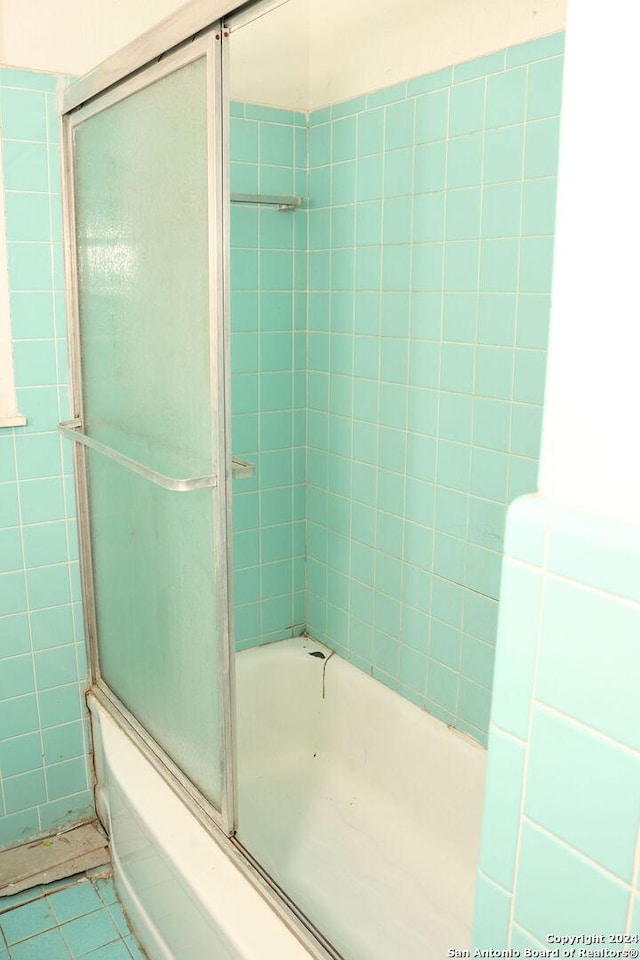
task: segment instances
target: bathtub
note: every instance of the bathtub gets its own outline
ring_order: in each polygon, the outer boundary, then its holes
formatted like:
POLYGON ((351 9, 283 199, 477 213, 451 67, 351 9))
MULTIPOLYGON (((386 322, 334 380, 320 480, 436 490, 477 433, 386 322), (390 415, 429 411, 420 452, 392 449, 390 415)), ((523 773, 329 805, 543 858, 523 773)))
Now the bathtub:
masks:
MULTIPOLYGON (((470 946, 485 774, 485 751, 313 640, 298 637, 246 651, 237 657, 238 738, 238 838, 346 960, 440 960, 450 948, 466 949, 470 946)), ((90 697, 98 781, 97 804, 111 836, 114 871, 119 892, 142 943, 153 960, 309 960, 310 952, 234 862, 200 824, 94 698, 90 697)))

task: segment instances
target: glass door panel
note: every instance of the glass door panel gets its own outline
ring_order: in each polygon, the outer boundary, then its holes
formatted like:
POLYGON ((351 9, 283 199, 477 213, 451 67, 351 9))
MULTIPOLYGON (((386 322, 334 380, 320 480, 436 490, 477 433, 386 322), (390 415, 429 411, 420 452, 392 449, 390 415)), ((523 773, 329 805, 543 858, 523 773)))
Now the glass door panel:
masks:
POLYGON ((217 509, 217 490, 204 489, 183 493, 166 490, 90 449, 87 460, 97 634, 101 677, 155 740, 211 802, 218 806, 221 793, 216 640, 216 602, 213 580, 214 536, 213 510, 217 509))
POLYGON ((85 433, 164 474, 194 476, 213 472, 209 295, 207 96, 206 60, 203 56, 78 124, 74 130, 75 194, 85 433))
POLYGON ((213 136, 213 58, 219 56, 211 34, 165 65, 150 68, 149 75, 71 116, 74 185, 78 315, 82 402, 79 406, 85 469, 94 603, 91 613, 97 646, 97 677, 216 809, 223 805, 222 730, 226 730, 229 696, 219 697, 220 671, 225 669, 226 620, 225 441, 221 359, 222 329, 211 265, 219 251, 211 215, 217 182, 213 136))

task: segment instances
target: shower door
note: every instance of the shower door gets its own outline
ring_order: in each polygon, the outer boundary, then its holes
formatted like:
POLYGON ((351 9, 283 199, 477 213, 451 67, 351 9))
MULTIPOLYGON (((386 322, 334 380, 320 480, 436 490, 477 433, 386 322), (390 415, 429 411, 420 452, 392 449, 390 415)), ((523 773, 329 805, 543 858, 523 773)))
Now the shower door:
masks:
POLYGON ((220 95, 220 37, 214 29, 64 115, 68 227, 68 274, 70 294, 74 419, 61 427, 75 447, 86 615, 94 692, 180 791, 186 794, 230 835, 233 831, 233 747, 231 727, 227 559, 229 460, 226 447, 225 358, 222 294, 220 95))

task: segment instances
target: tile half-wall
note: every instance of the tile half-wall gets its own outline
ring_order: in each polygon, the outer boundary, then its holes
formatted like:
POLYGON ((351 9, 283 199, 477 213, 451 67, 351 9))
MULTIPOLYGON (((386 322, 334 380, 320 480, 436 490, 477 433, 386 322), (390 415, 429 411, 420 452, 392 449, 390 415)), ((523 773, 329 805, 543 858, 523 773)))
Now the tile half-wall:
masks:
POLYGON ((535 496, 520 498, 509 510, 503 571, 494 695, 492 705, 485 807, 476 910, 474 945, 480 948, 550 950, 559 946, 549 936, 604 935, 584 948, 599 951, 625 949, 625 941, 609 938, 640 934, 640 899, 638 869, 640 861, 640 712, 637 685, 640 668, 640 529, 631 525, 548 503, 535 496))
POLYGON ((0 98, 11 319, 18 407, 28 420, 27 426, 0 430, 0 848, 15 845, 93 815, 87 715, 82 695, 87 679, 77 549, 74 487, 70 451, 57 432, 58 420, 68 417, 66 319, 64 297, 59 131, 56 100, 57 76, 0 68, 0 98))

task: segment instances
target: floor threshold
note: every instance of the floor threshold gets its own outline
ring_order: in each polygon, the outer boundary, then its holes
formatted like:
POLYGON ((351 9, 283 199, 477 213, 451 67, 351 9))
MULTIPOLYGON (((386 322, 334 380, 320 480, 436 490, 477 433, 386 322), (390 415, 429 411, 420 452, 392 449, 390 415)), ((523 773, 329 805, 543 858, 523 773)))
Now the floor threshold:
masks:
POLYGON ((15 847, 0 853, 0 910, 2 910, 2 897, 11 896, 35 886, 44 885, 99 867, 110 862, 108 840, 97 820, 71 829, 62 833, 15 847))

